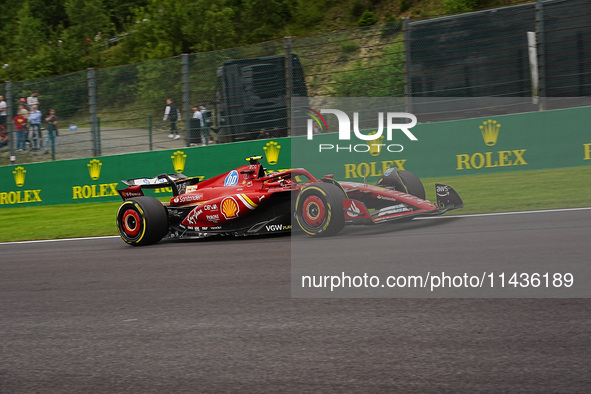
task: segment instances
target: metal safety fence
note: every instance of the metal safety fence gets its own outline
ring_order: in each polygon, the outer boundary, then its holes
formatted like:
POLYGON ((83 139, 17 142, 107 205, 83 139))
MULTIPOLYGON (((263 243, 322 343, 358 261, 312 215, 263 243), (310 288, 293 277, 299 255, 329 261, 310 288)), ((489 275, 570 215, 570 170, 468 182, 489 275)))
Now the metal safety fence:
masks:
POLYGON ((406 111, 418 114, 419 122, 480 116, 487 114, 533 111, 582 105, 591 93, 591 3, 587 0, 540 0, 507 7, 423 20, 400 20, 381 25, 305 37, 290 37, 254 45, 101 69, 93 69, 55 77, 0 83, 0 93, 7 102, 7 139, 0 149, 0 165, 118 154, 265 138, 275 138, 292 135, 290 108, 292 98, 314 97, 314 105, 322 105, 323 98, 346 97, 402 97, 406 111), (31 152, 30 135, 22 152, 17 146, 18 140, 12 119, 18 114, 19 104, 34 92, 38 93, 39 107, 44 117, 52 107, 59 118, 58 135, 48 139, 46 129, 39 141, 40 150, 31 152), (512 97, 511 105, 501 108, 490 108, 477 97, 512 97), (164 117, 167 98, 172 101, 182 115, 174 123, 164 117), (201 114, 205 125, 195 119, 201 114), (438 98, 446 98, 444 108, 438 98))

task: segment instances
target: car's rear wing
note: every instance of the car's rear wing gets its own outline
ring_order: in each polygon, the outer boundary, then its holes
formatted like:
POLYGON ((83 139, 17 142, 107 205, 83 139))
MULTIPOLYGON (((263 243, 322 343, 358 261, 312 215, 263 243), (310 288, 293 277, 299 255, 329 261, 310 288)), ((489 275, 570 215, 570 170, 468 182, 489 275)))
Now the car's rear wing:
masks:
POLYGON ((155 189, 167 187, 172 187, 173 197, 183 193, 187 185, 194 185, 199 182, 199 178, 195 177, 188 177, 182 174, 178 173, 176 174, 161 174, 153 178, 137 178, 122 180, 122 182, 129 187, 118 191, 123 200, 144 195, 142 189, 155 189))

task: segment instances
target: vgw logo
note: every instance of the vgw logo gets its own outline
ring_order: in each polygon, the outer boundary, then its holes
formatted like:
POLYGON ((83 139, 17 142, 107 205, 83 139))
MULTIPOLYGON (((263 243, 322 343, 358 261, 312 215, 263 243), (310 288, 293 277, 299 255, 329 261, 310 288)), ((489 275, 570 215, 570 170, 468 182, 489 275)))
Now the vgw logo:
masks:
POLYGON ((351 130, 353 130, 355 137, 363 141, 370 141, 373 143, 367 144, 348 144, 350 145, 319 144, 319 152, 332 150, 337 152, 342 151, 362 153, 360 152, 369 152, 373 155, 379 155, 383 149, 393 153, 402 152, 403 146, 399 144, 384 144, 380 142, 384 140, 384 128, 386 131, 385 136, 388 142, 392 140, 393 130, 400 130, 412 141, 418 141, 417 137, 409 130, 417 124, 417 118, 413 114, 398 112, 389 112, 384 116, 383 112, 378 112, 378 129, 368 134, 361 133, 359 129, 359 113, 354 111, 353 116, 352 128, 350 118, 345 112, 335 109, 321 109, 319 112, 311 108, 306 107, 308 116, 311 118, 307 120, 307 139, 312 140, 314 134, 318 134, 322 131, 328 132, 328 126, 323 114, 332 114, 336 116, 338 121, 338 139, 344 141, 350 141, 352 136, 351 130), (395 123, 395 121, 402 119, 409 119, 410 123, 395 123))

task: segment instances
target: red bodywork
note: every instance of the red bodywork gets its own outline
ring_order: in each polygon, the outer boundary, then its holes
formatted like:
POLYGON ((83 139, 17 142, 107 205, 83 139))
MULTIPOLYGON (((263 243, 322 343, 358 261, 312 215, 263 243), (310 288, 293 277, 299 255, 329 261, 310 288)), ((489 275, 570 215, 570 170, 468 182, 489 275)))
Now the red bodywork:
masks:
MULTIPOLYGON (((272 195, 279 192, 290 192, 293 197, 302 187, 319 182, 329 182, 337 185, 346 193, 343 202, 344 216, 347 224, 375 224, 398 219, 402 217, 438 214, 447 211, 443 207, 409 194, 387 188, 355 182, 335 182, 330 175, 320 180, 317 179, 305 169, 298 168, 276 173, 266 174, 260 163, 243 166, 223 174, 189 186, 181 193, 171 198, 169 208, 192 208, 182 220, 181 224, 189 228, 216 229, 223 225, 249 216, 270 200, 272 195)), ((119 191, 123 199, 144 195, 140 189, 147 185, 135 184, 124 190, 119 191)), ((155 185, 162 187, 171 183, 162 182, 155 185)))

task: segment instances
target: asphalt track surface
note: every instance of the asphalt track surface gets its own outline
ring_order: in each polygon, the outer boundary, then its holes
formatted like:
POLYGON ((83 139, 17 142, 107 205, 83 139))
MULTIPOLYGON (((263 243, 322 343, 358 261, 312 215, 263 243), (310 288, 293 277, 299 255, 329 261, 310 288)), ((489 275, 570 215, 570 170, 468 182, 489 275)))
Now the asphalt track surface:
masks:
MULTIPOLYGON (((290 236, 262 238, 167 242, 144 248, 131 248, 117 238, 108 238, 0 245, 0 393, 64 393, 333 392, 455 392, 591 392, 591 302, 587 299, 295 299, 290 297, 290 236)), ((403 233, 405 237, 450 237, 482 231, 493 238, 508 228, 516 245, 532 245, 542 228, 555 232, 556 248, 572 239, 591 239, 591 210, 514 215, 438 219, 437 225, 407 223, 403 233)), ((355 234, 348 230, 334 239, 345 245, 355 234)), ((512 248, 499 248, 499 258, 511 259, 512 248)), ((581 243, 579 252, 589 257, 589 243, 581 243)), ((545 259, 547 254, 531 249, 532 258, 545 259)), ((428 244, 419 253, 437 254, 428 244)), ((373 230, 356 229, 369 236, 373 230)), ((402 232, 392 230, 392 240, 402 232)))

